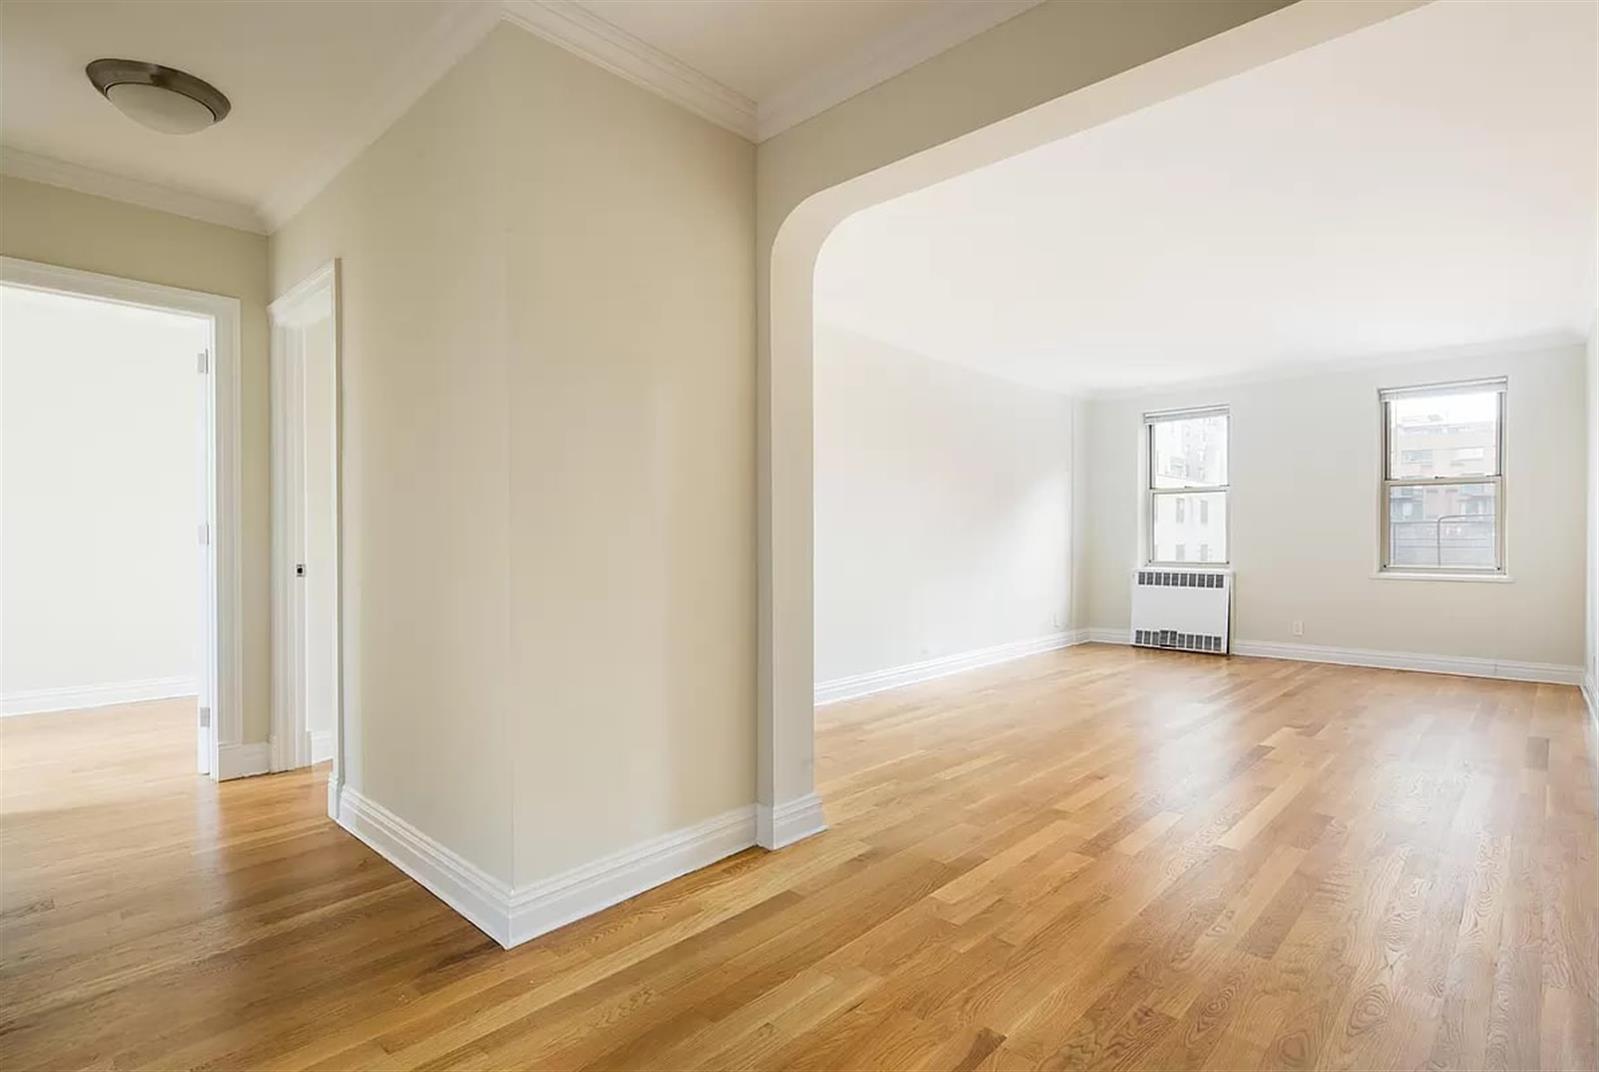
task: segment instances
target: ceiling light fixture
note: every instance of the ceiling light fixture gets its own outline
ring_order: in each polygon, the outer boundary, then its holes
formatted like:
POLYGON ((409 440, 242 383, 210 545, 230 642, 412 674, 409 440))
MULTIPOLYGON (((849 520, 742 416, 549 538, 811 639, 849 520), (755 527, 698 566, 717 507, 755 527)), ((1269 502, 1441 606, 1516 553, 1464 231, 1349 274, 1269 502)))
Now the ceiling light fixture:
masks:
POLYGON ((183 71, 148 62, 103 57, 90 63, 85 68, 88 78, 98 91, 125 115, 149 129, 168 134, 190 134, 206 128, 226 117, 231 107, 227 97, 210 84, 183 71))

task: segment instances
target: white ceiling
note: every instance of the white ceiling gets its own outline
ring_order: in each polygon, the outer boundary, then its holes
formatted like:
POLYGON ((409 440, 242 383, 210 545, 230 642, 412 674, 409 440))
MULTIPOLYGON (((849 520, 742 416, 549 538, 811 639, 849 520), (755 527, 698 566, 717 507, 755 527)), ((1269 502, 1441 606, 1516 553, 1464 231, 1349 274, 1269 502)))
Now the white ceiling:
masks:
POLYGON ((577 4, 755 102, 769 100, 815 72, 852 55, 864 46, 916 25, 952 16, 973 6, 971 0, 807 0, 803 2, 758 0, 577 0, 577 4))
POLYGON ((378 0, 311 2, 280 0, 5 0, 0 19, 0 170, 255 230, 268 230, 300 207, 502 17, 593 60, 747 136, 765 138, 1034 5, 1038 0, 378 0), (82 72, 86 62, 104 56, 150 60, 187 70, 217 85, 234 105, 225 122, 191 137, 160 136, 127 120, 93 90, 82 72))
POLYGON ((823 249, 816 276, 818 318, 918 352, 1049 389, 1088 393, 1227 376, 1268 374, 1286 365, 1560 336, 1584 337, 1594 312, 1596 7, 1557 0, 1441 0, 1428 6, 1164 104, 860 213, 842 223, 823 249))
POLYGON ((242 0, 223 4, 159 0, 5 1, 0 46, 0 141, 9 149, 257 209, 315 180, 355 142, 367 140, 373 114, 383 109, 393 79, 435 53, 450 30, 473 5, 443 0, 409 0, 403 3, 308 3, 242 0), (214 83, 230 98, 234 110, 223 123, 193 136, 176 137, 150 132, 125 118, 93 89, 83 73, 86 62, 104 56, 143 59, 181 68, 214 83))

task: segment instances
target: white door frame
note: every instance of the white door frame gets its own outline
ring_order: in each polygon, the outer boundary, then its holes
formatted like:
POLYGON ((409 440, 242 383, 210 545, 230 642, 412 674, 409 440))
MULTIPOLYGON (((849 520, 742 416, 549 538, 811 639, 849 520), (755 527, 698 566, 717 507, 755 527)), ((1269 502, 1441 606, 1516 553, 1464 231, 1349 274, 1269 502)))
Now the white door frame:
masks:
POLYGON ((203 548, 209 585, 206 620, 201 622, 204 658, 199 704, 204 732, 200 735, 199 768, 215 780, 238 777, 247 765, 243 739, 243 613, 240 580, 240 500, 239 398, 240 306, 236 298, 173 287, 10 257, 0 257, 0 282, 19 287, 201 317, 210 323, 210 343, 201 373, 209 378, 204 438, 207 445, 205 522, 196 539, 203 548))
POLYGON ((334 680, 333 767, 328 784, 330 815, 336 816, 336 799, 343 780, 343 681, 341 625, 342 493, 339 459, 341 455, 341 381, 338 261, 334 259, 272 302, 268 309, 271 336, 273 547, 272 565, 273 653, 272 769, 277 772, 311 764, 304 705, 298 702, 304 691, 303 643, 297 610, 300 603, 291 551, 291 527, 299 522, 300 511, 291 498, 297 491, 291 475, 299 461, 299 443, 290 433, 290 422, 304 407, 289 405, 304 383, 295 374, 295 364, 288 360, 292 329, 325 320, 331 324, 334 398, 332 440, 334 445, 332 478, 334 531, 332 653, 334 680))

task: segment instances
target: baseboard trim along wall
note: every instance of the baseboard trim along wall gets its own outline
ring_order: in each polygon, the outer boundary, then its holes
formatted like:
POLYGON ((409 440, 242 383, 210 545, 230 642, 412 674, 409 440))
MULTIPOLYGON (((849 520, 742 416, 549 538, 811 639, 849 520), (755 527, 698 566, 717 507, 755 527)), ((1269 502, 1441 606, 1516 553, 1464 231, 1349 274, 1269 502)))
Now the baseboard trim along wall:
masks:
POLYGON ((219 746, 218 780, 227 780, 271 773, 271 746, 266 742, 239 744, 224 744, 219 746))
POLYGON ((194 677, 169 677, 92 685, 22 691, 0 696, 0 716, 18 715, 73 710, 160 699, 198 696, 198 685, 194 677))
POLYGON ((642 842, 626 849, 513 891, 509 906, 510 945, 519 944, 755 845, 755 818, 753 806, 742 806, 701 823, 642 842))
POLYGON ((756 805, 756 842, 767 849, 778 849, 802 840, 827 829, 820 796, 813 792, 800 798, 773 806, 756 805))
POLYGON ((656 837, 560 874, 514 889, 473 865, 388 810, 347 787, 340 793, 337 823, 460 914, 501 945, 510 948, 755 845, 755 808, 748 804, 701 823, 656 837))
MULTIPOLYGON (((1599 730, 1599 690, 1599 684, 1591 676, 1585 676, 1581 688, 1588 711, 1595 724, 1596 730, 1599 730)), ((1596 762, 1599 762, 1599 756, 1595 756, 1596 762)))
MULTIPOLYGON (((1553 684, 1582 685, 1584 674, 1580 666, 1347 648, 1265 641, 1233 640, 1231 646, 1231 655, 1391 669, 1553 684)), ((1130 643, 1126 629, 1087 629, 1090 642, 1124 644, 1130 643)))
POLYGON ((924 661, 816 683, 813 703, 818 706, 848 700, 1030 655, 1060 649, 1085 641, 1085 630, 1069 630, 940 657, 924 661))
POLYGON ((1581 685, 1583 677, 1582 667, 1551 664, 1359 649, 1351 649, 1272 642, 1239 640, 1232 643, 1232 653, 1238 655, 1311 662, 1318 662, 1543 683, 1581 685))

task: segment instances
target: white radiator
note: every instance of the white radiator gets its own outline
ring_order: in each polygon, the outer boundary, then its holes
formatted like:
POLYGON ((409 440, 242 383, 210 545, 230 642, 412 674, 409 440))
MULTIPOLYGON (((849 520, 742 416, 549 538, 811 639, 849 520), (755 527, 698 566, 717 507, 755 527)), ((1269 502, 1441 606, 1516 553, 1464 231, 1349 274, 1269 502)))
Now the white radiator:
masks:
POLYGON ((1147 568, 1135 571, 1133 579, 1131 641, 1135 646, 1221 654, 1228 652, 1232 575, 1230 571, 1147 568))

